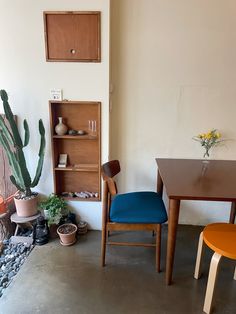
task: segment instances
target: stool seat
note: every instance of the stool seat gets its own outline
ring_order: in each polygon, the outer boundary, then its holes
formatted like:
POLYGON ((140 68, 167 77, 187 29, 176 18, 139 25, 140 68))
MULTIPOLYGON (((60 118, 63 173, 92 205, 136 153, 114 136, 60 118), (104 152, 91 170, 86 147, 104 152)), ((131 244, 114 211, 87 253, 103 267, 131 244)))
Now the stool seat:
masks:
MULTIPOLYGON (((208 279, 203 310, 205 313, 210 314, 212 305, 212 301, 213 297, 218 270, 218 267, 222 257, 226 257, 233 260, 236 260, 236 225, 227 223, 213 223, 206 226, 199 236, 199 240, 197 256, 195 268, 194 278, 198 279, 200 275, 201 261, 202 258, 203 244, 204 243, 210 248, 214 251, 214 253, 211 260, 208 279)), ((235 267, 234 276, 235 281, 236 279, 236 269, 235 267)))
POLYGON ((236 259, 236 225, 232 224, 224 223, 214 223, 205 227, 203 231, 203 237, 204 241, 207 245, 210 248, 214 251, 221 255, 232 259, 236 259))
POLYGON ((30 222, 37 219, 40 215, 41 213, 39 212, 35 215, 27 217, 22 217, 18 216, 16 212, 12 214, 10 219, 11 219, 12 222, 19 223, 25 223, 30 222))

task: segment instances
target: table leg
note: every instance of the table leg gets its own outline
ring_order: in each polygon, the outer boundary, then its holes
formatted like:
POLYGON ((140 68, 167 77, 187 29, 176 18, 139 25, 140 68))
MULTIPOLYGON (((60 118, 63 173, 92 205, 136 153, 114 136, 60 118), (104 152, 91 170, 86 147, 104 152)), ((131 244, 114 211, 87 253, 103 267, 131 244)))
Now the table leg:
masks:
POLYGON ((229 223, 230 223, 234 224, 235 220, 236 212, 236 206, 235 202, 232 202, 230 216, 229 223))
POLYGON ((161 177, 160 174, 159 170, 157 170, 157 193, 159 193, 162 197, 163 193, 163 182, 161 177))
POLYGON ((168 228, 167 248, 166 269, 166 284, 169 285, 171 284, 172 278, 173 267, 176 239, 177 228, 178 224, 179 214, 180 204, 180 200, 169 199, 169 207, 168 228))

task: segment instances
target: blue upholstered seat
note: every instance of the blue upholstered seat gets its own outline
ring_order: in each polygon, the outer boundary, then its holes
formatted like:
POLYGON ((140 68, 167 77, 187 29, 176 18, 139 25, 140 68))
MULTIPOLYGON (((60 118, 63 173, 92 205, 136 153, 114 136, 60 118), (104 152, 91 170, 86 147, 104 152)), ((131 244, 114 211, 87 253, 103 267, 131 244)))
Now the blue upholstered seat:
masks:
POLYGON ((120 223, 156 223, 161 224, 167 221, 167 215, 165 207, 161 197, 158 193, 154 192, 131 192, 133 193, 117 194, 112 200, 110 212, 110 221, 120 223))

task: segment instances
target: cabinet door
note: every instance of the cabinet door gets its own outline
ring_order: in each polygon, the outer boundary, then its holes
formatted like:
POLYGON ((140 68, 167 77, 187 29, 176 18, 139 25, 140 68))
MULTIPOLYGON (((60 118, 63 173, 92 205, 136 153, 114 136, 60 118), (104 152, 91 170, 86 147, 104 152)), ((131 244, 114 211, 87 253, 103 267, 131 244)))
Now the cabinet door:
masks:
POLYGON ((100 12, 90 11, 92 12, 44 12, 45 33, 46 49, 46 53, 47 61, 73 61, 96 62, 100 62, 100 12))

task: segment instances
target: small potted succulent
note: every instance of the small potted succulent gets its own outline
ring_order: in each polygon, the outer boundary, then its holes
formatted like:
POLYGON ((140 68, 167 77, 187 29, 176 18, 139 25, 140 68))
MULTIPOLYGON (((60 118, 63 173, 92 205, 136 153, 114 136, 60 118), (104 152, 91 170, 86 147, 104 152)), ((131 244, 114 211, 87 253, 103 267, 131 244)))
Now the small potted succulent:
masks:
POLYGON ((50 230, 51 234, 55 234, 56 229, 62 218, 63 217, 68 215, 68 212, 67 205, 64 199, 57 195, 52 193, 45 200, 41 201, 39 205, 42 210, 43 208, 45 219, 47 220, 50 230))
POLYGON ((69 223, 67 223, 62 225, 57 228, 57 232, 60 237, 60 241, 63 246, 69 246, 75 243, 76 241, 77 226, 75 224, 69 223))

